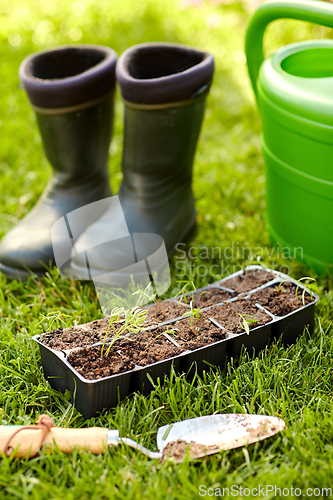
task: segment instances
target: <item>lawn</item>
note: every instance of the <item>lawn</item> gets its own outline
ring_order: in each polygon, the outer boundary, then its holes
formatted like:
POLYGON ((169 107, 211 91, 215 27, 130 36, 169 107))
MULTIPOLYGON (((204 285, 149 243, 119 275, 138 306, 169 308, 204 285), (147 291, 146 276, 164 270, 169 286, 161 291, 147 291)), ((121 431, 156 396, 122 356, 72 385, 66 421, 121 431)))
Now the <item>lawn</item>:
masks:
MULTIPOLYGON (((60 324, 72 325, 100 318, 101 313, 93 286, 62 280, 54 269, 43 279, 32 278, 25 284, 0 276, 0 351, 1 355, 0 424, 34 423, 40 413, 49 413, 59 427, 103 426, 119 429, 122 436, 131 437, 156 450, 155 435, 158 427, 174 421, 215 413, 261 413, 281 416, 287 423, 282 435, 249 447, 221 453, 200 461, 157 467, 157 463, 124 446, 114 448, 99 456, 77 450, 71 455, 44 452, 30 460, 2 459, 0 465, 1 499, 135 499, 139 498, 174 499, 200 498, 199 486, 230 489, 230 496, 241 498, 239 487, 256 488, 271 485, 281 488, 301 488, 303 496, 310 497, 307 488, 333 487, 333 397, 332 275, 320 276, 292 260, 285 259, 271 248, 264 222, 265 200, 265 177, 260 145, 261 124, 247 74, 243 48, 246 23, 255 2, 168 0, 126 0, 38 1, 0 0, 0 108, 0 238, 34 205, 46 184, 50 170, 44 155, 34 116, 25 94, 19 87, 18 70, 20 62, 31 52, 58 44, 79 42, 109 45, 120 55, 130 45, 148 41, 167 41, 196 46, 214 53, 216 69, 194 167, 194 188, 198 212, 198 230, 189 243, 190 253, 176 252, 171 262, 173 281, 168 294, 173 296, 182 285, 178 282, 189 278, 198 288, 242 267, 260 254, 264 264, 289 270, 292 277, 313 276, 320 287, 320 301, 316 308, 316 327, 312 336, 305 330, 297 344, 285 349, 279 344, 272 344, 254 359, 244 354, 237 363, 231 360, 222 370, 214 369, 190 382, 172 373, 163 386, 158 385, 148 398, 136 393, 115 408, 87 421, 71 406, 69 395, 55 392, 44 379, 38 350, 30 339, 32 335, 60 324)), ((277 21, 269 30, 264 43, 268 54, 283 44, 304 39, 332 36, 330 30, 292 21, 277 21)), ((116 193, 121 180, 122 131, 123 106, 118 91, 116 103, 116 117, 109 164, 112 187, 116 193)), ((266 498, 284 497, 278 491, 267 494, 266 498)))

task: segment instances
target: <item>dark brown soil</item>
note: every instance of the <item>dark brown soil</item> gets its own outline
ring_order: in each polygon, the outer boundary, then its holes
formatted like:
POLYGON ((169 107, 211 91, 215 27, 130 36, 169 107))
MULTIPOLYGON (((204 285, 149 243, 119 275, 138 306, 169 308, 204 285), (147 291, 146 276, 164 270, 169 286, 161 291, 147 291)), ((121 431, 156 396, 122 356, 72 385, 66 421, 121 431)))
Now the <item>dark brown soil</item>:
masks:
POLYGON ((153 305, 148 308, 148 314, 145 323, 147 326, 156 325, 169 320, 174 319, 181 316, 189 310, 186 306, 170 301, 162 301, 164 302, 159 302, 153 305))
MULTIPOLYGON (((191 318, 186 318, 175 323, 168 327, 175 329, 175 336, 173 337, 184 349, 193 350, 224 339, 228 336, 227 333, 212 323, 209 319, 211 310, 205 312, 201 312, 199 319, 195 318, 193 322, 193 329, 192 331, 191 318)), ((163 327, 165 332, 166 327, 163 327)))
POLYGON ((115 345, 117 352, 125 355, 134 361, 137 365, 144 366, 176 356, 182 353, 185 349, 181 347, 177 347, 171 342, 165 338, 162 334, 165 330, 164 326, 147 332, 142 332, 117 341, 115 345))
POLYGON ((179 439, 176 441, 172 441, 167 444, 163 450, 162 455, 160 462, 171 459, 176 462, 182 462, 185 458, 188 453, 190 459, 198 458, 212 453, 220 451, 219 447, 215 445, 206 445, 198 444, 193 441, 189 442, 179 439))
POLYGON ((246 292, 258 287, 272 280, 275 277, 272 273, 265 270, 257 270, 244 271, 240 274, 235 277, 225 281, 221 282, 220 281, 220 285, 235 290, 237 293, 246 292))
POLYGON ((272 313, 277 316, 284 316, 296 310, 313 301, 310 294, 306 292, 303 297, 303 289, 299 288, 296 295, 297 285, 287 282, 282 284, 279 290, 278 289, 279 285, 268 287, 256 292, 252 296, 253 299, 272 313))
POLYGON ((98 379, 116 374, 125 372, 134 368, 134 363, 121 354, 117 353, 115 349, 111 350, 109 357, 101 356, 101 347, 90 347, 71 352, 68 357, 68 360, 73 367, 82 375, 86 378, 90 380, 98 379))
MULTIPOLYGON (((232 298, 233 294, 216 288, 211 288, 206 290, 195 293, 191 296, 193 300, 193 308, 204 308, 224 301, 228 299, 232 298)), ((190 301, 191 299, 189 296, 188 300, 190 301)))
POLYGON ((250 330, 257 327, 272 321, 270 316, 255 306, 253 301, 245 300, 239 300, 232 303, 224 304, 220 306, 213 307, 209 312, 209 315, 221 324, 228 331, 234 333, 244 333, 245 331, 244 327, 242 326, 243 318, 247 321, 250 330), (255 319, 255 323, 251 321, 255 319))
POLYGON ((91 347, 73 351, 68 355, 68 360, 74 368, 86 378, 91 379, 96 379, 127 371, 134 368, 134 364, 141 366, 146 366, 153 363, 179 355, 185 350, 181 347, 177 347, 164 337, 158 329, 147 332, 143 332, 131 335, 125 338, 118 339, 112 347, 108 356, 105 356, 108 346, 104 347, 103 357, 101 354, 101 346, 91 347))
MULTIPOLYGON (((52 331, 43 335, 38 340, 45 345, 55 350, 71 349, 77 347, 87 347, 98 342, 103 341, 109 325, 109 317, 99 320, 75 327, 71 327, 65 330, 61 328, 52 331)), ((113 336, 111 330, 109 337, 113 336)))

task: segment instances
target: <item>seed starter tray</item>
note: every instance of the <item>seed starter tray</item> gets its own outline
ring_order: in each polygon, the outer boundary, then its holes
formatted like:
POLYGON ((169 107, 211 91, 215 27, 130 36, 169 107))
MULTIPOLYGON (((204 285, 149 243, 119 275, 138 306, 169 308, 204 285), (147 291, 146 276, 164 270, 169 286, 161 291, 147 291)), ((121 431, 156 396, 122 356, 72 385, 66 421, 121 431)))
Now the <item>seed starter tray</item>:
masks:
POLYGON ((192 351, 185 351, 179 355, 143 367, 137 365, 130 371, 95 380, 89 380, 82 376, 68 361, 68 356, 72 349, 59 352, 53 350, 39 341, 39 336, 32 337, 39 345, 45 377, 49 380, 51 387, 62 392, 69 388, 72 396, 72 402, 77 409, 87 419, 94 416, 103 409, 114 407, 131 393, 138 391, 148 395, 159 378, 162 384, 165 376, 169 374, 172 364, 175 371, 179 373, 193 369, 193 363, 196 363, 198 372, 202 371, 210 365, 224 365, 226 354, 226 339, 205 346, 192 351))
MULTIPOLYGON (((41 334, 33 337, 39 346, 44 373, 52 388, 64 392, 69 389, 71 393, 73 404, 86 419, 91 418, 104 409, 112 408, 132 393, 138 391, 146 395, 150 393, 159 378, 162 385, 165 375, 169 375, 172 364, 176 373, 185 372, 190 379, 196 373, 200 374, 212 366, 224 367, 226 356, 237 358, 244 347, 251 355, 265 349, 271 339, 278 339, 282 337, 283 344, 287 345, 295 342, 302 333, 306 325, 312 333, 314 326, 314 307, 319 298, 316 294, 312 293, 312 302, 284 316, 278 317, 260 305, 260 301, 255 305, 264 312, 272 319, 268 323, 250 329, 250 333, 233 333, 229 332, 213 318, 214 314, 214 309, 226 303, 249 298, 256 292, 268 287, 277 287, 282 281, 287 280, 294 283, 300 290, 307 290, 305 286, 286 275, 260 266, 248 266, 245 271, 262 270, 272 273, 272 279, 264 284, 246 292, 237 294, 232 290, 221 285, 225 281, 237 276, 244 271, 239 271, 218 282, 199 289, 188 296, 214 288, 229 292, 230 298, 222 302, 200 309, 204 311, 212 311, 210 319, 216 326, 226 331, 227 338, 190 351, 188 350, 176 356, 145 366, 136 365, 132 370, 99 379, 91 380, 85 378, 68 362, 68 355, 73 349, 58 351, 51 348, 41 342, 41 334)), ((182 316, 148 327, 152 331, 158 326, 170 325, 186 319, 182 316)), ((179 298, 172 298, 165 301, 179 302, 179 298)), ((181 303, 189 309, 189 304, 181 303)), ((172 343, 178 343, 173 339, 169 339, 172 343)), ((95 342, 94 346, 103 344, 95 342)))

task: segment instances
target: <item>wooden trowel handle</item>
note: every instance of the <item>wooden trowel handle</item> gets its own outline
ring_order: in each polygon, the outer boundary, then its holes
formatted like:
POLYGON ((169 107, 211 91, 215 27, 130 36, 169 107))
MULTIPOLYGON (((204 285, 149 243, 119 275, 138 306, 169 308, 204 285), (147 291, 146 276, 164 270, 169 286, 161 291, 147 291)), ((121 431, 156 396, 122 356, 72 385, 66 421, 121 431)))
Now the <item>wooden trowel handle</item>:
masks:
MULTIPOLYGON (((108 447, 108 429, 97 427, 81 429, 61 428, 53 427, 48 433, 43 444, 49 448, 56 444, 59 449, 65 453, 71 453, 76 446, 80 448, 95 454, 100 454, 108 447)), ((22 429, 22 431, 17 433, 10 442, 10 446, 14 449, 13 456, 24 458, 33 456, 37 453, 42 434, 42 429, 22 429)), ((4 449, 8 440, 19 427, 14 426, 0 426, 0 453, 4 454, 4 449)), ((116 441, 111 444, 117 444, 116 441)))

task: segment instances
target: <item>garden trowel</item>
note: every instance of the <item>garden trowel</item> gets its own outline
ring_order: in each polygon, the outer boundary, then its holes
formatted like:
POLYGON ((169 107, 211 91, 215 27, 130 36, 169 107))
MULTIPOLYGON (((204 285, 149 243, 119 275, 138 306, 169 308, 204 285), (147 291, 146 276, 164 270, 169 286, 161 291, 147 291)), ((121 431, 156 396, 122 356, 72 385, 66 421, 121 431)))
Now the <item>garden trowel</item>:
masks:
POLYGON ((103 452, 108 446, 123 443, 138 450, 149 457, 155 459, 171 459, 176 462, 182 462, 187 456, 191 459, 199 458, 216 453, 222 450, 227 450, 251 444, 270 437, 283 430, 285 424, 282 419, 270 416, 239 414, 218 414, 209 416, 198 417, 167 425, 159 428, 157 434, 157 444, 158 452, 151 451, 131 439, 119 436, 119 431, 96 427, 84 429, 80 428, 76 429, 54 427, 50 418, 51 425, 49 428, 41 426, 0 426, 0 452, 8 456, 12 454, 17 457, 30 457, 36 455, 42 444, 50 447, 55 444, 62 452, 69 453, 76 447, 98 454, 103 452))

